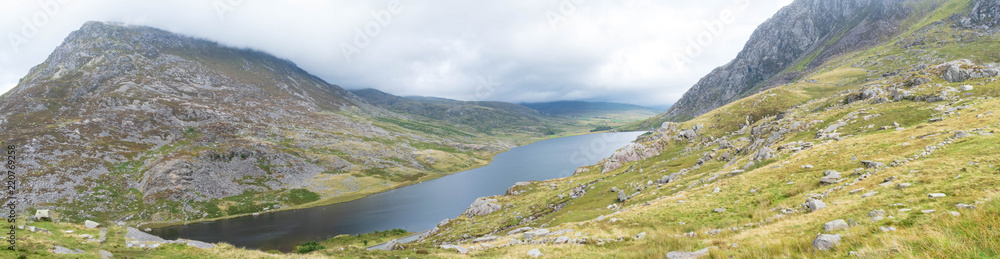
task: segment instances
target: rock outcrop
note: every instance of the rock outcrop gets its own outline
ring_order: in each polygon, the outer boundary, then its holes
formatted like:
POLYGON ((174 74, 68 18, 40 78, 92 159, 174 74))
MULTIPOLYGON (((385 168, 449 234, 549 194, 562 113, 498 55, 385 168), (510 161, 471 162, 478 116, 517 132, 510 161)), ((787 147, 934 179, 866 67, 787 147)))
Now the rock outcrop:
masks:
POLYGON ((691 88, 664 116, 670 120, 677 121, 689 119, 761 90, 785 83, 799 76, 804 71, 783 71, 800 64, 805 68, 817 66, 835 55, 878 44, 890 38, 898 32, 900 21, 908 17, 910 10, 902 4, 903 0, 798 0, 784 8, 756 29, 743 49, 733 61, 712 71, 691 88), (811 59, 805 59, 811 55, 816 55, 811 59))

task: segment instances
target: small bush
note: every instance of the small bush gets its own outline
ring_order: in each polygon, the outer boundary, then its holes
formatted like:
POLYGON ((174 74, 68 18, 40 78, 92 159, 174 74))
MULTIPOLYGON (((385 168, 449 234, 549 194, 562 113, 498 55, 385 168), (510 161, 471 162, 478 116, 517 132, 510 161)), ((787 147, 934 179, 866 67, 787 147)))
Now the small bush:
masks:
POLYGON ((301 244, 303 245, 296 246, 295 251, 296 253, 303 254, 324 249, 324 247, 318 244, 318 243, 314 241, 310 241, 308 242, 301 244))

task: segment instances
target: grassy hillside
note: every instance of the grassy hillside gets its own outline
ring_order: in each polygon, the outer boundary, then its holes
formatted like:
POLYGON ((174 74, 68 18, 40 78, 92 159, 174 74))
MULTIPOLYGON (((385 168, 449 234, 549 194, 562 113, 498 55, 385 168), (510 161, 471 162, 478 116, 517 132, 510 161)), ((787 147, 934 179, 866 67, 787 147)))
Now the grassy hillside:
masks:
POLYGON ((596 124, 616 126, 637 121, 644 120, 657 114, 663 111, 657 109, 635 105, 618 103, 596 102, 568 101, 559 101, 555 102, 535 103, 525 103, 523 105, 548 115, 576 119, 590 122, 596 124))

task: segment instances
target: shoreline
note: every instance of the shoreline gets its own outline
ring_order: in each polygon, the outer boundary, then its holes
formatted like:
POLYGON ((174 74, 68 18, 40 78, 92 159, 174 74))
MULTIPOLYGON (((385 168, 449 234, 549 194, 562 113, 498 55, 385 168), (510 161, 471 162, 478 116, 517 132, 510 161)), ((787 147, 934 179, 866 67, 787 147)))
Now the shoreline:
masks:
POLYGON ((483 167, 491 164, 496 156, 502 153, 507 152, 514 148, 532 144, 546 140, 577 136, 604 133, 619 133, 615 131, 603 131, 601 132, 582 132, 575 134, 556 135, 535 139, 530 139, 525 142, 510 149, 503 150, 492 154, 487 160, 487 163, 450 173, 443 173, 432 175, 428 178, 417 181, 401 183, 396 184, 384 189, 371 190, 355 192, 347 194, 289 207, 253 213, 249 213, 233 215, 229 215, 222 217, 195 220, 175 221, 138 223, 135 228, 149 228, 154 229, 208 222, 236 218, 250 216, 259 216, 264 214, 277 212, 312 208, 348 202, 361 199, 375 194, 382 193, 408 186, 433 180, 458 173, 483 167))

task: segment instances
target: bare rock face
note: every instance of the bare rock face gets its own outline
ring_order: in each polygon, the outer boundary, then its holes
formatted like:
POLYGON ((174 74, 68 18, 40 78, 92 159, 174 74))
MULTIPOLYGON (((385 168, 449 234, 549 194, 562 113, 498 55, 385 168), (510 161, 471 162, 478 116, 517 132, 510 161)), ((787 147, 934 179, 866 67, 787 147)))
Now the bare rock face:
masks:
POLYGON ((651 157, 652 157, 660 153, 660 149, 656 146, 648 147, 645 145, 638 143, 632 143, 627 146, 617 151, 608 159, 603 164, 602 174, 619 168, 624 164, 630 162, 637 161, 651 157))
POLYGON ((972 2, 972 8, 970 11, 952 16, 951 20, 955 22, 957 27, 971 29, 994 30, 1000 27, 1000 2, 993 0, 977 0, 972 2))
POLYGON ((497 204, 498 200, 494 199, 487 199, 481 198, 473 202, 471 206, 463 213, 470 217, 477 216, 481 216, 486 215, 501 209, 501 205, 497 204))
POLYGON ((813 53, 818 55, 805 66, 809 68, 820 65, 833 56, 861 48, 879 44, 893 37, 900 29, 898 24, 909 16, 910 9, 904 5, 902 0, 798 0, 785 7, 755 30, 745 47, 733 61, 714 70, 698 82, 674 105, 664 115, 669 120, 678 121, 690 119, 760 90, 764 90, 794 80, 804 71, 792 71, 778 74, 795 65, 796 61, 813 53), (821 47, 831 41, 830 45, 821 47))

